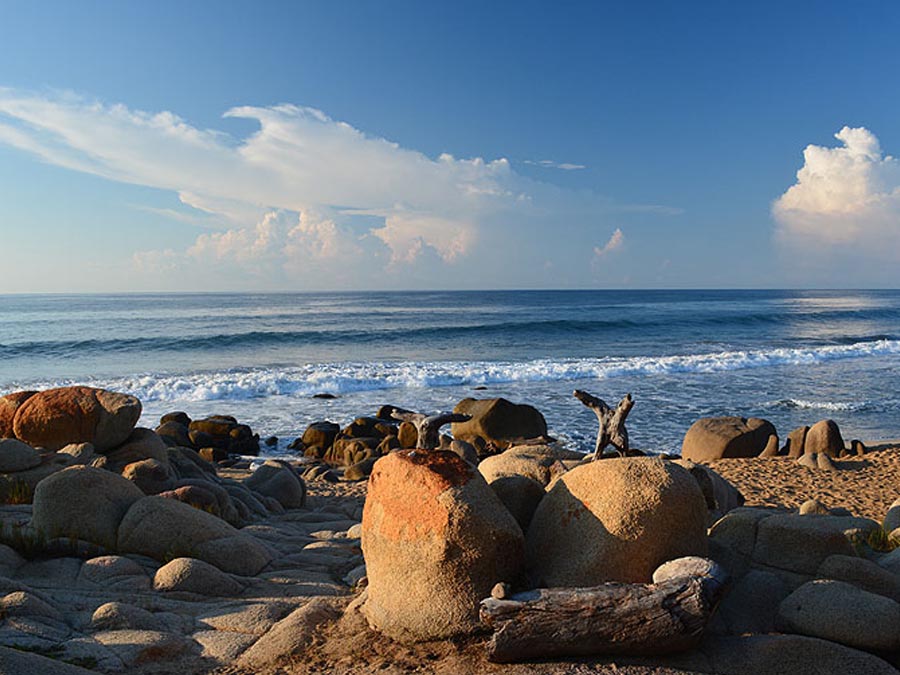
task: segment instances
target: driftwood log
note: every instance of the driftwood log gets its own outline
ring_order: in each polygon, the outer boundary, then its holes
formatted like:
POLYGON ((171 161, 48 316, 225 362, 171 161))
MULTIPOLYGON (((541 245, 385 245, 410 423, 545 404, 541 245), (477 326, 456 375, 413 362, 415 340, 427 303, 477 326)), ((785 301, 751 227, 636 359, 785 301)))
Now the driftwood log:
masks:
POLYGON ((397 420, 411 422, 416 428, 418 435, 417 449, 434 450, 440 445, 440 428, 449 423, 470 421, 471 415, 459 413, 439 413, 429 416, 424 414, 400 410, 395 408, 392 413, 392 417, 397 420))
POLYGON ((487 647, 489 661, 510 662, 553 657, 603 655, 658 655, 687 650, 698 644, 711 614, 724 592, 728 579, 725 570, 711 560, 687 558, 667 564, 672 569, 664 575, 655 574, 653 584, 635 584, 612 582, 593 587, 540 589, 514 595, 508 599, 488 598, 481 602, 480 616, 483 623, 494 630, 487 647))
POLYGON ((597 417, 599 425, 595 451, 593 460, 601 459, 603 449, 610 445, 616 448, 622 456, 628 455, 629 446, 628 432, 625 426, 625 421, 634 404, 630 393, 623 398, 615 409, 610 408, 604 401, 582 390, 575 390, 572 395, 593 411, 597 417))

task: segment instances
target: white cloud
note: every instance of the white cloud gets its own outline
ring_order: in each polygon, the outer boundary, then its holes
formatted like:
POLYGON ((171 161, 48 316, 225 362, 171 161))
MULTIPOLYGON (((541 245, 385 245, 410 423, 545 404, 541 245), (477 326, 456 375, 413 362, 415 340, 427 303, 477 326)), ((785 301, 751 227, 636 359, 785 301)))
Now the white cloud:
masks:
MULTIPOLYGON (((200 261, 225 263, 253 281, 276 270, 281 279, 258 282, 284 288, 284 281, 320 280, 340 269, 351 287, 371 287, 392 279, 401 286, 403 270, 409 270, 410 279, 425 279, 434 284, 478 283, 480 277, 500 286, 528 282, 530 270, 540 267, 549 256, 562 261, 589 254, 598 217, 612 212, 647 209, 665 215, 667 207, 618 204, 588 191, 570 191, 518 175, 506 160, 458 159, 447 153, 434 158, 368 134, 312 108, 284 105, 270 107, 238 106, 224 116, 255 121, 260 128, 243 139, 214 130, 197 128, 171 112, 150 113, 92 101, 70 94, 38 95, 0 88, 0 141, 53 164, 116 181, 173 191, 182 203, 202 213, 155 211, 159 216, 209 228, 184 250, 160 241, 160 250, 137 253, 133 262, 148 276, 154 270, 169 273, 179 265, 196 275, 200 261)), ((543 161, 538 164, 573 171, 583 165, 543 161)), ((612 251, 622 244, 619 230, 602 250, 612 251)))
POLYGON ((595 259, 601 258, 620 249, 624 243, 624 235, 619 227, 612 234, 607 242, 601 247, 594 247, 593 251, 595 259))
POLYGON ((552 160, 524 160, 524 163, 545 168, 553 168, 568 171, 587 169, 586 165, 565 162, 563 163, 556 162, 552 160))
POLYGON ((900 259, 900 164, 897 159, 883 154, 877 137, 865 128, 845 127, 834 135, 843 145, 833 148, 811 145, 804 150, 804 164, 797 174, 797 182, 773 203, 772 211, 777 223, 776 240, 788 249, 800 249, 811 255, 847 258, 855 256, 900 259))

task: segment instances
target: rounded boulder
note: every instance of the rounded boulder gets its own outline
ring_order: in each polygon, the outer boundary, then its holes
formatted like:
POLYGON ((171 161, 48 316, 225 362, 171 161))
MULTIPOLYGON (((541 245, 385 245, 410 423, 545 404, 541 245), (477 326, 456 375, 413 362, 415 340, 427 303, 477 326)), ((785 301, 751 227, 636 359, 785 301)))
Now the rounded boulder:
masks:
POLYGON ((513 582, 522 570, 524 542, 521 528, 475 468, 450 451, 405 451, 394 452, 377 461, 370 477, 361 528, 361 542, 368 578, 368 597, 363 611, 371 625, 392 638, 405 642, 441 639, 478 630, 479 603, 497 582, 513 582))
POLYGON ((680 466, 657 458, 618 458, 588 463, 570 470, 557 481, 537 507, 526 536, 526 557, 533 581, 543 587, 568 587, 591 586, 608 581, 648 583, 655 569, 668 560, 688 556, 705 556, 707 552, 707 505, 700 488, 689 472, 680 466))
POLYGON ((744 458, 757 457, 766 449, 770 436, 777 434, 774 426, 766 420, 758 418, 726 417, 709 417, 697 420, 689 429, 684 438, 682 448, 682 457, 696 462, 707 462, 724 458, 744 458))

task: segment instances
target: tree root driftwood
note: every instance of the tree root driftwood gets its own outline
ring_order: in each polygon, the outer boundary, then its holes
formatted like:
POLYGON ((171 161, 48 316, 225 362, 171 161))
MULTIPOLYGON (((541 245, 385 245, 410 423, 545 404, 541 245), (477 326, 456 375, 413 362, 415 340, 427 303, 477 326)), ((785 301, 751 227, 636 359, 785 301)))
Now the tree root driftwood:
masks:
POLYGON ((593 411, 598 419, 599 427, 593 460, 599 460, 602 456, 602 452, 609 444, 617 449, 622 457, 629 453, 629 439, 625 421, 634 404, 631 393, 625 395, 615 409, 611 408, 602 400, 582 390, 575 390, 572 395, 593 411))
POLYGON ((507 599, 487 598, 481 602, 480 617, 494 632, 487 646, 488 660, 504 663, 554 657, 606 655, 659 655, 687 650, 699 644, 709 617, 724 593, 728 580, 727 573, 717 564, 701 558, 684 558, 662 566, 656 573, 652 584, 607 583, 596 587, 540 589, 514 595, 507 599))

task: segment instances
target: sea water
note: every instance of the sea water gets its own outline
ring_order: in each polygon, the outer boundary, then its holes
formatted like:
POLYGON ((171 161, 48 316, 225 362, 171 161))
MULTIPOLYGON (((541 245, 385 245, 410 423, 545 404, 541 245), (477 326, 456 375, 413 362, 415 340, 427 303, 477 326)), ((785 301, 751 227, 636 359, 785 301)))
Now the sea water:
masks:
POLYGON ((636 404, 627 422, 633 446, 653 451, 677 451, 687 428, 699 417, 714 415, 762 416, 773 422, 783 438, 794 427, 830 417, 839 423, 846 438, 883 439, 900 437, 900 291, 691 291, 558 291, 226 294, 0 295, 0 393, 78 383, 136 394, 145 405, 141 425, 154 427, 162 413, 181 409, 196 418, 212 414, 232 414, 265 437, 276 435, 280 444, 267 452, 278 454, 312 422, 327 419, 343 424, 388 404, 426 412, 449 410, 463 397, 502 397, 536 406, 545 415, 551 433, 574 449, 589 451, 596 431, 595 415, 571 396, 574 389, 585 389, 612 404, 631 391, 636 404), (317 394, 333 394, 333 399, 313 398, 317 394))

